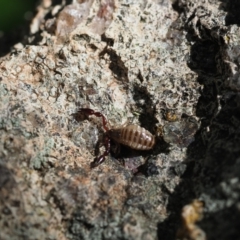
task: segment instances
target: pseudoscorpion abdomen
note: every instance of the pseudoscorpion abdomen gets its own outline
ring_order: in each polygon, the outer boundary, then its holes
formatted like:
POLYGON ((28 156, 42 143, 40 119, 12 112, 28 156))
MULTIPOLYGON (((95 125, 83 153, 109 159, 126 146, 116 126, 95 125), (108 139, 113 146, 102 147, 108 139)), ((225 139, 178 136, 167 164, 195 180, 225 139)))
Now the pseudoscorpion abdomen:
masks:
POLYGON ((137 125, 131 124, 129 124, 129 125, 115 129, 114 128, 109 130, 109 137, 110 137, 117 142, 130 147, 137 150, 147 150, 152 149, 155 143, 155 138, 150 132, 143 128, 137 125))

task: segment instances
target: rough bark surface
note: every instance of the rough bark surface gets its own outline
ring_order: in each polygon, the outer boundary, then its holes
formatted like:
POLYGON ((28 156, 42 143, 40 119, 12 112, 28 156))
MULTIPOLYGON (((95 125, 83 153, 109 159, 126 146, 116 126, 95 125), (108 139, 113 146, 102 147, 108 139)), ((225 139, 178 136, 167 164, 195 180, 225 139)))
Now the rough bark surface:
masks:
POLYGON ((11 52, 0 60, 0 239, 8 240, 21 239, 142 239, 192 239, 196 240, 211 239, 240 239, 240 97, 239 93, 240 87, 240 28, 240 5, 237 0, 228 1, 206 0, 153 0, 92 0, 60 1, 42 0, 25 41, 14 46, 11 52), (111 153, 104 163, 91 170, 90 165, 96 155, 103 151, 102 142, 104 133, 100 119, 79 114, 78 109, 87 107, 102 113, 113 127, 129 122, 137 124, 158 135, 155 147, 149 152, 136 151, 123 146, 117 153, 112 146, 111 153))

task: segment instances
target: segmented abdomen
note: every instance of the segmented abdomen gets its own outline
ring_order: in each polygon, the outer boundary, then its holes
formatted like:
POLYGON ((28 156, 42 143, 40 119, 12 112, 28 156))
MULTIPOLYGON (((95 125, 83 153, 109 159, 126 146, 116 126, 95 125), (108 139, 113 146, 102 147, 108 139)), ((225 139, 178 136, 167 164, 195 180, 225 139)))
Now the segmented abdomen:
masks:
POLYGON ((147 150, 152 149, 155 143, 155 137, 148 131, 140 126, 131 124, 124 127, 121 130, 120 138, 115 140, 120 143, 128 146, 134 149, 141 150, 147 150))

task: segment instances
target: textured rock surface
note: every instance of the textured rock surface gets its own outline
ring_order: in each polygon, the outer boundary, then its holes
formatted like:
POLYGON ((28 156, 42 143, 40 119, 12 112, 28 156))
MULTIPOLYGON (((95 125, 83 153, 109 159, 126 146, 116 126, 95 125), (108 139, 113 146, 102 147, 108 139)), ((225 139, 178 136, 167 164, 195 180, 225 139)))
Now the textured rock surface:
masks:
POLYGON ((17 44, 9 54, 0 60, 0 213, 0 239, 169 239, 176 239, 176 233, 181 227, 181 212, 183 207, 197 198, 205 203, 204 216, 198 227, 205 234, 199 235, 187 234, 181 239, 213 239, 240 239, 240 184, 239 180, 240 164, 240 115, 239 44, 240 40, 239 19, 240 4, 236 1, 183 1, 151 1, 111 0, 67 1, 55 6, 48 0, 43 0, 31 25, 31 34, 23 44, 17 44), (99 146, 102 153, 101 141, 103 134, 101 122, 95 117, 84 118, 76 112, 82 107, 91 108, 104 114, 112 126, 132 122, 160 135, 155 148, 148 152, 139 152, 123 147, 119 155, 113 152, 102 165, 94 169, 89 169, 99 146))

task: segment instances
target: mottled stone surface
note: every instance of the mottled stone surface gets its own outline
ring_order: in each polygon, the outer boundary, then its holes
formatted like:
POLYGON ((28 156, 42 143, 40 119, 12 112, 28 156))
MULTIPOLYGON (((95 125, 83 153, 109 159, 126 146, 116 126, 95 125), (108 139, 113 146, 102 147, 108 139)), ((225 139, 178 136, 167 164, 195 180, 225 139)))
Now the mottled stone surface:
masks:
MULTIPOLYGON (((181 1, 109 0, 100 1, 94 0, 56 1, 57 5, 48 0, 42 0, 31 26, 31 34, 13 48, 12 52, 0 59, 0 239, 134 239, 176 239, 177 232, 181 227, 181 210, 193 201, 204 201, 204 217, 196 228, 208 239, 240 239, 240 181, 240 104, 239 45, 240 41, 239 18, 240 5, 237 0, 230 1, 204 0, 181 1), (149 152, 140 152, 124 147, 115 152, 114 143, 110 154, 104 163, 91 170, 90 165, 96 155, 103 152, 102 140, 104 133, 100 119, 93 117, 86 118, 78 114, 78 109, 87 107, 102 113, 113 127, 129 122, 137 124, 158 135, 156 146, 149 152)), ((201 237, 188 233, 183 239, 201 239, 201 237)))

